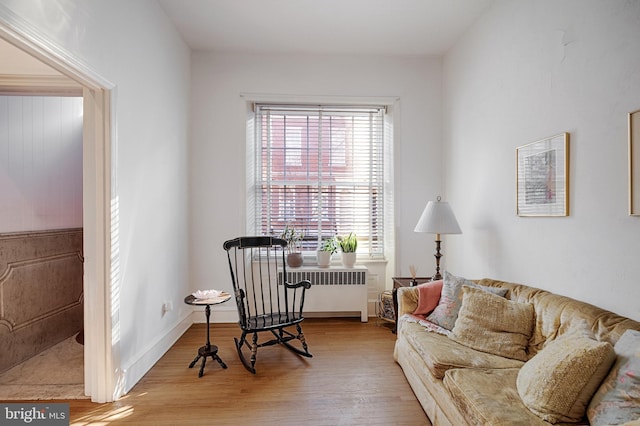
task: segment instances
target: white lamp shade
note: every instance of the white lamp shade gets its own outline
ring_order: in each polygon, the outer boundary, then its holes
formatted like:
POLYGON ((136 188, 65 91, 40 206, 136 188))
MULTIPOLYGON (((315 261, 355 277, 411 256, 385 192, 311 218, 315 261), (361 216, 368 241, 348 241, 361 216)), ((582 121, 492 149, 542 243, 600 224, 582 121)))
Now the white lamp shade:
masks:
POLYGON ((416 232, 423 232, 435 234, 461 234, 462 232, 449 203, 440 201, 438 196, 438 201, 434 202, 430 201, 425 208, 414 230, 416 232))

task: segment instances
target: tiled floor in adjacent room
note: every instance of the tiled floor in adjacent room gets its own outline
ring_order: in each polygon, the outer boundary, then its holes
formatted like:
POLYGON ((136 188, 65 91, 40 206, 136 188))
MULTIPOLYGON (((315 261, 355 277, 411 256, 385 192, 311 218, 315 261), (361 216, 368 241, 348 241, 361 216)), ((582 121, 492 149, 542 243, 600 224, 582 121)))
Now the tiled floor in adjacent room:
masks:
POLYGON ((84 347, 76 341, 76 336, 73 336, 5 372, 0 375, 0 400, 32 400, 55 399, 85 399, 84 392, 84 347))

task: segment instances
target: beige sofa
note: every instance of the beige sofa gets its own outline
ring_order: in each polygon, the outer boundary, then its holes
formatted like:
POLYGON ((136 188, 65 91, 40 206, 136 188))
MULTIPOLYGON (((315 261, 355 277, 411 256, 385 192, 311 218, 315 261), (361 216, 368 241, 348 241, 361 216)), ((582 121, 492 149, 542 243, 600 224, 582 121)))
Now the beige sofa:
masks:
MULTIPOLYGON (((517 389, 518 374, 525 362, 473 349, 455 341, 449 336, 430 331, 406 314, 412 314, 418 305, 418 287, 398 288, 398 316, 397 339, 394 354, 418 400, 434 425, 541 425, 550 424, 526 406, 517 389)), ((579 301, 528 286, 489 279, 472 281, 482 286, 507 288, 506 300, 533 305, 533 328, 526 348, 526 363, 552 342, 575 333, 584 334, 587 329, 594 341, 607 342, 613 346, 627 329, 640 330, 640 323, 579 301)), ((586 415, 577 424, 589 424, 586 415)), ((604 365, 608 372, 611 365, 604 365)))

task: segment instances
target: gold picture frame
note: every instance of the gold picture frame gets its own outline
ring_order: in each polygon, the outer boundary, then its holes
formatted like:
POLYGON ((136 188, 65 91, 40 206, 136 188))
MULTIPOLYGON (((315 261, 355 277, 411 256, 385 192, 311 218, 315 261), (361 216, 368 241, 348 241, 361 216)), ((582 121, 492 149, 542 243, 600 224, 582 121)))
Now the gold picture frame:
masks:
POLYGON ((516 198, 518 216, 569 216, 569 133, 565 132, 516 148, 517 163, 516 198))
POLYGON ((629 135, 628 145, 629 155, 629 216, 640 216, 640 149, 637 145, 640 141, 640 110, 629 113, 629 119, 628 117, 629 135))

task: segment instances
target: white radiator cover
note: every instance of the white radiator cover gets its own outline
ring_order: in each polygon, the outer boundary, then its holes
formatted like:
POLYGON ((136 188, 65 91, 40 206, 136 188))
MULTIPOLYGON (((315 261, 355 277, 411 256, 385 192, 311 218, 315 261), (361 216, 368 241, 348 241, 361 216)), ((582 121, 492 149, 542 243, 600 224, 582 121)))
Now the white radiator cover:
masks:
MULTIPOLYGON (((357 265, 352 268, 334 267, 325 268, 309 267, 287 268, 287 282, 294 283, 304 280, 309 280, 312 284, 311 289, 306 292, 304 310, 306 314, 317 313, 360 312, 361 322, 368 322, 367 293, 368 268, 357 265)), ((283 272, 279 271, 279 280, 283 272)))

